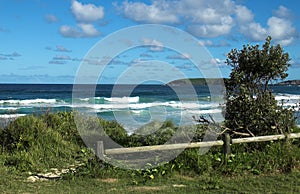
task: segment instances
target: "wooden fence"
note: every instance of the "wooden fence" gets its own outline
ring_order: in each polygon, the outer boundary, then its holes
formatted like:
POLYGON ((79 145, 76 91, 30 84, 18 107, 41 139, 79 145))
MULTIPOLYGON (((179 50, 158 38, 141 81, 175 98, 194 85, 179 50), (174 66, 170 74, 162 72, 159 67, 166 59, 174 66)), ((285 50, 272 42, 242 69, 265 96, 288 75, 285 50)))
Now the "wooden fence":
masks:
POLYGON ((152 146, 130 147, 126 148, 121 148, 105 149, 103 142, 104 141, 97 141, 96 153, 100 158, 104 156, 105 155, 111 155, 126 154, 142 152, 157 151, 164 151, 180 149, 197 148, 201 148, 217 146, 223 146, 223 151, 225 155, 230 153, 231 152, 230 145, 233 144, 245 143, 254 142, 258 142, 273 141, 285 139, 291 139, 300 138, 300 133, 294 133, 283 135, 285 134, 277 135, 259 136, 255 137, 241 138, 231 139, 229 135, 230 134, 224 133, 223 136, 222 140, 213 141, 199 142, 184 143, 174 144, 156 145, 152 146))

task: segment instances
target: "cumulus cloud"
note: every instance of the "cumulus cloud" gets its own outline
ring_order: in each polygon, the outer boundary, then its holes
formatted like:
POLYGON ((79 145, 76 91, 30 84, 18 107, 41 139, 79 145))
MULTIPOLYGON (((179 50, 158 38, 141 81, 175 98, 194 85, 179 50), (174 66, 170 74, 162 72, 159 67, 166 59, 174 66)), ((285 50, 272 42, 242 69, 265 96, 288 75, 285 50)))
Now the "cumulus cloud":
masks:
POLYGON ((244 35, 249 39, 252 41, 260 41, 266 38, 266 37, 268 33, 267 29, 263 28, 259 23, 253 22, 249 22, 251 23, 241 25, 240 28, 240 32, 244 35))
POLYGON ((116 5, 116 6, 126 18, 138 22, 152 23, 184 25, 189 32, 198 37, 203 38, 213 38, 231 34, 233 31, 237 30, 249 40, 252 41, 262 41, 269 35, 273 36, 273 40, 284 45, 288 45, 292 43, 297 35, 296 29, 292 23, 292 14, 290 10, 283 6, 279 6, 278 9, 273 11, 273 15, 266 22, 266 24, 256 22, 254 13, 247 7, 231 0, 212 0, 208 1, 198 0, 182 0, 178 1, 166 0, 152 0, 150 3, 130 1, 126 0, 120 5, 116 5))
POLYGON ((282 44, 287 45, 292 43, 294 39, 294 36, 296 36, 296 29, 293 27, 292 22, 284 18, 279 18, 274 16, 270 18, 267 23, 268 27, 268 31, 271 36, 276 40, 278 40, 282 44))
POLYGON ((138 2, 134 2, 124 1, 121 6, 118 7, 126 18, 128 18, 137 22, 157 23, 166 24, 185 24, 190 32, 195 35, 201 37, 214 37, 219 36, 224 34, 228 34, 234 25, 232 15, 234 13, 233 4, 232 0, 213 0, 209 1, 189 0, 174 1, 168 0, 153 0, 151 4, 149 4, 138 2))
POLYGON ((82 36, 85 37, 92 37, 100 35, 100 32, 91 24, 86 24, 80 23, 82 24, 78 24, 79 27, 82 31, 82 36))
POLYGON ((150 39, 144 38, 142 41, 145 46, 150 46, 150 51, 157 52, 162 51, 164 50, 164 46, 163 43, 155 39, 150 39))
POLYGON ((275 16, 282 18, 292 18, 292 14, 293 15, 291 11, 287 8, 286 7, 281 5, 280 7, 279 5, 279 8, 273 12, 275 16))
POLYGON ((254 18, 254 15, 250 9, 249 9, 245 6, 237 5, 236 8, 235 12, 236 14, 237 21, 241 24, 247 23, 248 22, 252 22, 254 18))
POLYGON ((282 6, 279 7, 278 10, 274 11, 275 16, 270 17, 267 22, 267 26, 265 27, 258 23, 254 21, 253 15, 251 11, 247 8, 243 6, 237 6, 236 12, 237 12, 238 21, 240 22, 240 32, 252 41, 263 41, 269 34, 275 41, 283 46, 286 46, 292 43, 297 35, 297 30, 293 25, 291 19, 291 13, 286 7, 282 6))
POLYGON ((59 32, 62 36, 71 38, 75 38, 94 37, 98 36, 101 34, 95 27, 93 23, 103 18, 104 18, 104 7, 100 6, 97 6, 93 4, 83 4, 79 1, 73 0, 71 6, 71 11, 73 14, 76 20, 77 24, 77 26, 62 25, 59 30, 59 32))
POLYGON ((222 47, 229 46, 231 45, 227 42, 228 41, 222 40, 218 42, 214 42, 210 40, 199 40, 198 44, 202 46, 213 47, 222 47))
POLYGON ((97 36, 101 34, 92 24, 87 24, 81 23, 77 25, 79 27, 73 27, 65 25, 61 26, 59 32, 65 37, 79 38, 84 37, 93 37, 97 36))
POLYGON ((195 35, 199 37, 206 37, 210 38, 217 37, 223 35, 229 34, 234 24, 232 18, 230 17, 224 17, 220 20, 222 21, 218 24, 211 24, 201 25, 203 24, 197 25, 192 25, 188 27, 188 31, 195 35))
POLYGON ((94 22, 104 17, 104 8, 101 6, 96 6, 93 4, 83 4, 75 0, 73 0, 71 7, 71 10, 77 21, 81 23, 89 23, 94 22))
POLYGON ((45 16, 45 20, 49 23, 54 23, 58 22, 58 18, 54 15, 50 14, 48 14, 45 16))
POLYGON ((146 4, 141 2, 132 2, 124 1, 120 7, 118 8, 123 11, 124 16, 135 21, 140 22, 161 23, 177 23, 180 21, 179 20, 174 12, 172 11, 170 3, 162 0, 157 0, 159 1, 153 1, 153 4, 149 5, 146 4))

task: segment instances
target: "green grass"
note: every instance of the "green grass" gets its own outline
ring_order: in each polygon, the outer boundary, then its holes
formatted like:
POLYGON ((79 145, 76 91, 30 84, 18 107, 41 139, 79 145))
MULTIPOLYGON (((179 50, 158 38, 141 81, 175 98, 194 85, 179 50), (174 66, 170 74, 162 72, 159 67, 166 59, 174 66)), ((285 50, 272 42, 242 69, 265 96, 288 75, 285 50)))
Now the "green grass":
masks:
MULTIPOLYGON (((223 157, 221 146, 212 148, 204 155, 199 155, 199 149, 189 149, 184 151, 175 159, 165 164, 149 170, 123 170, 98 160, 90 150, 86 147, 81 139, 74 122, 73 113, 60 112, 62 113, 51 113, 39 116, 27 116, 18 119, 0 131, 0 193, 298 193, 300 193, 300 163, 299 140, 285 141, 277 141, 266 143, 259 143, 232 145, 232 155, 223 157), (52 168, 63 169, 78 162, 82 165, 75 170, 63 175, 60 179, 34 183, 26 181, 30 172, 34 174, 42 172, 48 172, 52 168)), ((136 134, 130 135, 117 123, 100 119, 95 122, 101 123, 106 133, 117 142, 126 146, 148 145, 159 144, 167 141, 177 129, 170 121, 164 123, 160 129, 148 136, 141 136, 136 134)), ((94 134, 95 120, 81 120, 81 125, 88 129, 84 134, 86 138, 94 140, 94 134)), ((197 134, 195 140, 200 140, 204 129, 200 127, 194 132, 197 134)), ((147 128, 142 128, 141 130, 150 130, 147 128)))
POLYGON ((202 176, 193 177, 176 174, 164 178, 160 178, 152 181, 145 182, 144 184, 134 185, 129 176, 124 175, 102 178, 89 178, 79 177, 72 179, 47 181, 31 183, 26 181, 26 176, 21 176, 4 172, 0 179, 0 187, 1 193, 117 193, 121 194, 134 193, 161 193, 165 194, 170 193, 300 193, 300 172, 296 172, 285 174, 261 175, 258 176, 254 175, 234 176, 234 177, 221 176, 216 177, 202 176))

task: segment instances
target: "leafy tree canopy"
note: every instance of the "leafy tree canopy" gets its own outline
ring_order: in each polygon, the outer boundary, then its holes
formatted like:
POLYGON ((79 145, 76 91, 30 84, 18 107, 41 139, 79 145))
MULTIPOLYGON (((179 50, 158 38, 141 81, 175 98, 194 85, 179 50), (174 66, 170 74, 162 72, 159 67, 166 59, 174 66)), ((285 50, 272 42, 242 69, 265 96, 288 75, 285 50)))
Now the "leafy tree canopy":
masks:
POLYGON ((267 37, 261 49, 259 45, 252 46, 248 45, 243 47, 241 50, 233 49, 228 55, 227 64, 233 68, 226 86, 226 111, 225 118, 227 127, 238 132, 247 133, 253 136, 260 135, 279 133, 289 132, 295 124, 295 119, 293 115, 293 111, 288 110, 278 105, 270 88, 270 84, 279 80, 283 80, 288 76, 287 71, 290 65, 289 61, 290 61, 288 53, 284 52, 283 48, 279 45, 271 45, 271 37, 267 37))

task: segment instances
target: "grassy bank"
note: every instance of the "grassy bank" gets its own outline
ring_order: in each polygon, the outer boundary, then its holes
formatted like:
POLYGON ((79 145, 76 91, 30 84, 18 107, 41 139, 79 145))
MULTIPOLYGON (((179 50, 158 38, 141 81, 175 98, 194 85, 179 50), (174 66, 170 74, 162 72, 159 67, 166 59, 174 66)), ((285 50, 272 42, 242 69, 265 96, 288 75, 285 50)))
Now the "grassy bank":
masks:
MULTIPOLYGON (((176 159, 152 169, 144 170, 124 170, 98 160, 91 149, 87 148, 81 138, 74 122, 74 113, 61 112, 35 116, 31 115, 19 118, 0 131, 1 152, 0 150, 0 171, 1 175, 0 188, 4 193, 27 192, 49 193, 54 192, 63 193, 67 192, 112 193, 175 193, 199 193, 199 190, 207 193, 244 191, 245 193, 266 191, 273 192, 293 191, 299 193, 300 163, 299 140, 282 141, 263 143, 240 144, 232 146, 232 154, 228 157, 224 157, 220 147, 211 148, 205 155, 199 155, 199 149, 188 149, 181 153, 176 159), (27 180, 29 176, 53 171, 53 167, 60 171, 67 170, 64 174, 52 180, 32 183, 27 180)), ((128 135, 124 129, 117 122, 97 120, 112 139, 125 147, 163 144, 179 129, 171 122, 164 122, 157 131, 146 136, 136 134, 128 135)), ((80 122, 86 128, 91 129, 85 138, 94 138, 92 131, 96 121, 87 119, 80 122)), ((195 127, 193 141, 200 141, 205 131, 205 126, 195 127)), ((149 130, 144 127, 140 131, 149 130)))
POLYGON ((1 193, 113 193, 127 194, 130 193, 160 193, 164 194, 169 193, 196 193, 194 194, 203 193, 300 193, 300 172, 292 172, 294 173, 283 174, 261 175, 249 175, 230 177, 223 176, 219 177, 215 176, 206 177, 200 176, 194 177, 186 176, 175 173, 169 177, 157 179, 142 184, 136 185, 132 184, 125 176, 117 176, 102 178, 75 178, 71 180, 62 179, 60 180, 37 182, 33 183, 25 181, 24 182, 25 176, 21 177, 17 175, 3 174, 0 179, 0 187, 1 193))

